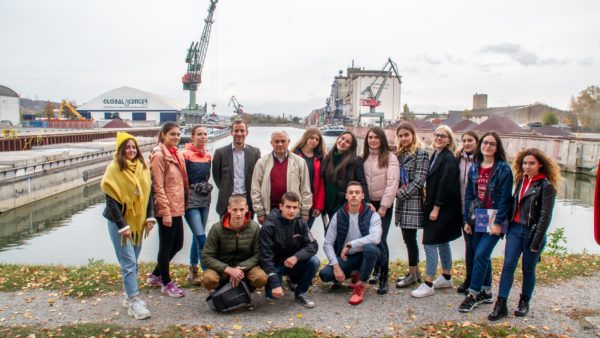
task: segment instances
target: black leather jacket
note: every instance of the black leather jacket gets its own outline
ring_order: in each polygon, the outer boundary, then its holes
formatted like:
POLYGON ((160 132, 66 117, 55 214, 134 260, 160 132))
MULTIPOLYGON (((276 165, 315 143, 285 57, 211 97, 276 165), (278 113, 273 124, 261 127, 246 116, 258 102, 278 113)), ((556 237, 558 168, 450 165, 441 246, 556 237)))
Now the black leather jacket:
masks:
POLYGON ((523 179, 517 186, 513 198, 513 215, 512 219, 514 219, 517 208, 517 202, 519 203, 520 211, 519 223, 527 227, 532 228, 533 232, 530 237, 530 249, 534 250, 538 250, 543 239, 550 224, 556 196, 556 191, 552 184, 546 179, 534 181, 519 201, 518 197, 523 183, 523 179))
MULTIPOLYGON (((122 211, 123 209, 122 205, 114 199, 109 196, 110 195, 105 195, 106 199, 106 207, 103 213, 103 216, 110 221, 114 222, 118 227, 120 229, 124 228, 126 225, 122 211)), ((146 218, 154 218, 154 201, 153 194, 151 191, 149 200, 146 211, 146 218)))

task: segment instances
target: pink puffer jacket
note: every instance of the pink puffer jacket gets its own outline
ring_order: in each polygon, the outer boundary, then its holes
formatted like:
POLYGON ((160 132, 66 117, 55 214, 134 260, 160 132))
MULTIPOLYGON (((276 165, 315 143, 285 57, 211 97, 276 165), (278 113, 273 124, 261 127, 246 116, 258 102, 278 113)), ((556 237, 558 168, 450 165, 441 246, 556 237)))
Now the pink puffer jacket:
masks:
POLYGON ((388 163, 388 168, 380 168, 378 164, 378 159, 379 153, 371 150, 371 153, 364 163, 364 170, 369 192, 369 196, 372 201, 381 201, 381 205, 389 209, 393 206, 393 202, 399 187, 399 163, 397 157, 391 152, 389 152, 388 163))

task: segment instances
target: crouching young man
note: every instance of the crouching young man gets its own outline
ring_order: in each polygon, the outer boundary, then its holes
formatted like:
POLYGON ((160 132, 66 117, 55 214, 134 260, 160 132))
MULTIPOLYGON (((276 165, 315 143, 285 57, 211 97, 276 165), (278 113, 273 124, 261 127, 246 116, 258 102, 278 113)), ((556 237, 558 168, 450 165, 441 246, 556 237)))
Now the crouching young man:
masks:
POLYGON ((350 181, 346 190, 346 202, 334 215, 331 220, 325 237, 324 250, 330 263, 320 271, 319 276, 323 282, 330 282, 334 281, 343 282, 352 274, 352 285, 354 292, 348 302, 352 305, 358 305, 363 301, 365 290, 365 284, 368 280, 381 253, 379 245, 382 233, 381 219, 379 215, 363 203, 364 195, 361 184, 355 181, 350 181))
POLYGON ((208 235, 202 255, 202 261, 207 268, 202 277, 201 281, 203 286, 210 291, 230 281, 235 288, 244 279, 251 290, 260 288, 266 285, 267 276, 260 266, 260 226, 250 218, 246 197, 240 194, 235 194, 230 197, 226 214, 222 217, 221 221, 213 225, 208 235))
POLYGON ((315 256, 318 250, 318 244, 311 234, 307 224, 300 215, 300 199, 297 193, 287 192, 282 195, 279 208, 272 209, 261 229, 261 266, 268 275, 268 281, 265 291, 265 298, 281 298, 284 294, 282 286, 282 276, 287 275, 292 283, 296 285, 294 289, 296 301, 308 308, 313 308, 316 304, 308 298, 307 292, 318 269, 320 263, 319 259, 315 256))

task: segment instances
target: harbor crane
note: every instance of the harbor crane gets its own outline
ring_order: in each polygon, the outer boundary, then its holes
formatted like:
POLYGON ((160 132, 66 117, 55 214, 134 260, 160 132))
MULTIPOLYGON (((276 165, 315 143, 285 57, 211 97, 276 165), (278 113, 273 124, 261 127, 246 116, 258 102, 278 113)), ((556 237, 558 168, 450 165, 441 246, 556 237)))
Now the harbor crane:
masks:
POLYGON ((361 117, 379 117, 381 126, 383 127, 384 113, 380 112, 376 112, 376 108, 382 103, 379 99, 382 93, 388 78, 395 76, 398 80, 400 85, 402 82, 401 77, 398 72, 396 63, 389 57, 379 74, 385 74, 376 92, 373 91, 374 86, 379 80, 379 76, 376 76, 372 83, 365 88, 361 93, 364 97, 360 101, 361 106, 365 106, 369 107, 369 113, 359 114, 359 126, 361 117))
POLYGON ((241 105, 234 95, 230 99, 229 103, 228 107, 229 106, 233 105, 234 109, 235 109, 234 112, 236 115, 240 116, 244 113, 243 109, 243 105, 241 105))
POLYGON ((210 3, 207 16, 204 21, 205 22, 203 31, 200 40, 197 42, 192 42, 189 47, 185 61, 188 64, 187 71, 182 78, 183 89, 189 91, 189 102, 187 109, 183 109, 182 113, 190 115, 196 115, 202 118, 202 115, 206 114, 206 107, 199 106, 196 102, 196 93, 198 86, 202 81, 201 75, 207 52, 214 14, 218 0, 210 0, 210 3))

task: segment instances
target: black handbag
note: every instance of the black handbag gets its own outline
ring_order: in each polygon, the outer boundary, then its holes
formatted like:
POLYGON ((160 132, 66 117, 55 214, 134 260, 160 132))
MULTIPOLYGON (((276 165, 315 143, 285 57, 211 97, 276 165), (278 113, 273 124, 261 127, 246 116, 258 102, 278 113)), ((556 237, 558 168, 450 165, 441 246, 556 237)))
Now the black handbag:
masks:
POLYGON ((206 301, 211 309, 218 312, 229 312, 234 310, 251 306, 251 296, 250 291, 245 281, 241 281, 235 289, 230 282, 229 282, 214 292, 209 295, 206 301))
POLYGON ((191 189, 199 195, 201 196, 205 196, 209 195, 212 191, 213 187, 212 184, 207 181, 203 182, 197 183, 190 185, 191 189))

